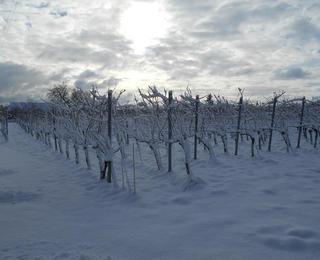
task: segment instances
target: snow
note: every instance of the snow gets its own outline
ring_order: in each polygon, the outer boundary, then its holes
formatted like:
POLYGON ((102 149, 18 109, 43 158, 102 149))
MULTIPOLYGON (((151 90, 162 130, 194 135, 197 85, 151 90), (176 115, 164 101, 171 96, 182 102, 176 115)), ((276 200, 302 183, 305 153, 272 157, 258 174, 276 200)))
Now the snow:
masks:
MULTIPOLYGON (((121 178, 118 179, 120 189, 116 189, 105 181, 100 181, 96 157, 91 153, 93 169, 89 171, 85 168, 84 154, 81 149, 81 165, 75 165, 73 153, 72 160, 65 160, 64 155, 55 152, 47 146, 28 135, 17 124, 11 123, 9 127, 9 142, 0 141, 0 259, 103 259, 107 260, 126 259, 261 259, 320 259, 320 195, 319 191, 320 179, 320 168, 319 153, 306 143, 302 145, 303 149, 287 154, 283 143, 275 142, 272 153, 262 152, 254 158, 240 146, 240 156, 226 155, 216 151, 217 161, 208 161, 203 148, 199 146, 199 160, 192 162, 193 178, 188 178, 185 172, 183 154, 178 145, 175 148, 173 164, 174 172, 170 174, 156 170, 156 165, 148 147, 142 146, 143 163, 137 158, 137 195, 121 189, 121 178)), ((132 178, 132 168, 128 167, 128 173, 132 178)), ((132 164, 132 157, 130 153, 128 163, 132 164)), ((222 150, 221 145, 215 149, 222 150)), ((117 169, 119 177, 121 171, 117 169)), ((127 152, 131 151, 131 145, 127 152)))

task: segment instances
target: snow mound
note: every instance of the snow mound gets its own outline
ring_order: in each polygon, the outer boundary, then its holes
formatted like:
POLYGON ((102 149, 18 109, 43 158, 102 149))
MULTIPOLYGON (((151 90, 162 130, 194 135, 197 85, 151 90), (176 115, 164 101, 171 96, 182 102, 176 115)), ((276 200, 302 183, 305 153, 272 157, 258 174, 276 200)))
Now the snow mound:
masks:
POLYGON ((188 177, 186 181, 183 183, 182 188, 183 191, 189 191, 202 189, 205 185, 206 184, 204 180, 203 180, 199 177, 188 177))

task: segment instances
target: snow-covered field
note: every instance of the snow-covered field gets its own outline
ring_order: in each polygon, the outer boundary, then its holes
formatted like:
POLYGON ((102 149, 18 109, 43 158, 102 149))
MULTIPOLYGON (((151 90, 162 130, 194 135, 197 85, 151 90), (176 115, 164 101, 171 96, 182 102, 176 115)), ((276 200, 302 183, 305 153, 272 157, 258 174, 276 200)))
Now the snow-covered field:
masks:
POLYGON ((309 145, 303 143, 303 148, 287 155, 283 142, 271 153, 263 152, 254 158, 249 158, 249 152, 243 152, 238 156, 218 154, 216 163, 206 160, 207 156, 200 153, 199 160, 193 162, 192 166, 194 178, 202 178, 196 186, 184 191, 187 178, 185 171, 181 152, 175 152, 174 170, 172 174, 156 171, 151 152, 143 151, 143 164, 137 159, 137 194, 134 195, 99 180, 97 166, 91 171, 85 170, 85 165, 77 166, 73 160, 67 161, 64 156, 53 151, 21 130, 18 125, 12 123, 9 127, 9 143, 0 142, 0 259, 106 259, 110 260, 135 259, 190 259, 194 260, 209 259, 296 259, 315 260, 320 259, 320 154, 309 145))

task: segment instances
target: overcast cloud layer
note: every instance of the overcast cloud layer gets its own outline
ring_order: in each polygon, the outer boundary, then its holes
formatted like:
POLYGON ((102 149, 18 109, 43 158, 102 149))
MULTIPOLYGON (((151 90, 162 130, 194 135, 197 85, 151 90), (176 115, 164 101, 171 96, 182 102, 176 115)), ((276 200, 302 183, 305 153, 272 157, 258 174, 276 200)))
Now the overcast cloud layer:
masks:
MULTIPOLYGON (((145 24, 152 24, 155 14, 147 13, 154 1, 80 0, 59 0, 53 1, 31 0, 20 1, 8 0, 0 0, 0 102, 15 100, 38 99, 43 97, 47 89, 57 82, 66 81, 81 88, 87 88, 94 82, 102 89, 113 87, 133 91, 139 87, 144 88, 148 85, 155 84, 178 92, 189 86, 194 93, 203 94, 214 92, 230 97, 236 96, 238 87, 243 87, 247 96, 254 97, 271 96, 273 91, 286 90, 290 95, 297 96, 301 95, 320 96, 320 2, 316 0, 297 0, 217 1, 177 0, 157 1, 156 7, 161 9, 166 31, 138 51, 131 33, 126 35, 121 28, 127 10, 137 5, 140 17, 146 17, 145 24)), ((150 30, 145 29, 144 22, 135 29, 138 35, 150 34, 150 30)))

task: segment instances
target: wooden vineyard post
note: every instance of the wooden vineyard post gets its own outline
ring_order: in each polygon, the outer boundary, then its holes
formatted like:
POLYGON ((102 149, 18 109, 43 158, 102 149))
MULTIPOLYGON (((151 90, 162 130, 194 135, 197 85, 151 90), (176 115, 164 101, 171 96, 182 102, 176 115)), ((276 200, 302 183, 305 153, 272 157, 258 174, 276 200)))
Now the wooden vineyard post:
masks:
POLYGON ((87 165, 87 169, 89 169, 90 171, 91 167, 91 163, 89 153, 89 147, 86 143, 83 147, 85 155, 85 160, 87 165))
POLYGON ((128 130, 129 132, 129 125, 127 120, 126 122, 126 145, 129 145, 129 135, 128 130))
POLYGON ((199 103, 199 95, 196 95, 195 112, 195 126, 194 143, 194 158, 196 161, 197 157, 197 143, 198 137, 197 139, 198 131, 198 119, 199 103))
POLYGON ((112 161, 106 161, 107 169, 108 167, 107 178, 107 182, 110 183, 112 182, 112 161))
POLYGON ((300 148, 301 137, 303 124, 304 112, 305 106, 305 102, 306 100, 304 96, 302 99, 302 104, 300 117, 299 128, 298 137, 297 148, 300 148))
POLYGON ((104 163, 102 169, 100 173, 100 179, 102 179, 100 180, 105 179, 106 172, 107 166, 107 161, 104 161, 104 163))
POLYGON ((213 104, 212 99, 212 94, 210 93, 207 98, 207 102, 210 106, 211 105, 213 104))
POLYGON ((53 127, 54 125, 53 130, 53 135, 54 139, 55 151, 58 151, 57 137, 56 134, 56 121, 55 116, 55 112, 53 109, 53 127))
POLYGON ((239 100, 238 108, 238 112, 237 129, 236 133, 235 148, 235 155, 238 155, 239 138, 240 134, 241 118, 242 111, 243 97, 242 92, 239 100))
POLYGON ((7 142, 9 138, 8 133, 9 135, 8 126, 8 108, 6 108, 5 113, 5 137, 7 142))
POLYGON ((2 134, 7 142, 8 140, 8 112, 7 108, 5 108, 0 105, 0 109, 2 108, 2 111, 0 110, 0 135, 2 134))
POLYGON ((317 143, 319 135, 318 129, 314 128, 313 130, 315 131, 315 137, 314 144, 314 148, 318 147, 317 146, 317 143))
POLYGON ((76 139, 74 143, 75 158, 76 164, 79 164, 80 163, 79 154, 79 147, 77 139, 76 139))
POLYGON ((135 195, 136 191, 136 171, 135 166, 136 168, 135 163, 135 151, 134 142, 133 144, 133 192, 135 195))
POLYGON ((67 138, 65 143, 66 147, 66 157, 69 161, 70 158, 69 145, 69 139, 67 138))
MULTIPOLYGON (((108 90, 108 136, 110 144, 110 150, 112 146, 112 90, 108 90)), ((108 169, 107 176, 107 182, 110 183, 112 182, 112 161, 110 160, 105 162, 108 169)))
POLYGON ((272 113, 271 120, 270 133, 268 146, 268 150, 269 152, 271 151, 272 137, 273 133, 274 123, 276 108, 277 98, 279 97, 275 96, 273 100, 273 104, 272 113))
POLYGON ((258 145, 260 151, 262 148, 262 139, 260 131, 259 130, 257 131, 258 137, 258 145))
POLYGON ((168 114, 168 143, 169 141, 168 148, 168 172, 171 172, 172 170, 172 108, 171 108, 173 96, 172 98, 172 91, 169 91, 169 95, 168 114))

